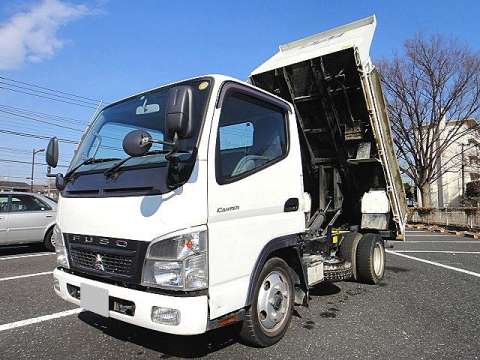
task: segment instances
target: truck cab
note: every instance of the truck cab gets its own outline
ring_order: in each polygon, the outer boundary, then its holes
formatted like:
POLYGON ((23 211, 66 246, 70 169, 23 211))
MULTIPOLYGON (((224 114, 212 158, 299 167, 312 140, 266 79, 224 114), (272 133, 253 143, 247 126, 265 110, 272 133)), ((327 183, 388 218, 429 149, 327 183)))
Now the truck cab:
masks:
MULTIPOLYGON (((386 186, 385 166, 389 172, 395 166, 380 159, 377 144, 385 143, 373 132, 371 113, 367 111, 358 121, 370 124, 361 129, 367 136, 355 141, 355 146, 364 148, 362 157, 377 163, 369 171, 381 180, 362 186, 352 195, 345 187, 349 166, 363 166, 346 160, 358 158, 336 135, 321 145, 309 136, 304 119, 308 113, 299 107, 296 98, 290 99, 287 85, 278 90, 279 70, 253 73, 249 84, 223 75, 208 75, 174 83, 140 93, 111 104, 99 112, 85 133, 66 174, 56 174, 57 187, 61 192, 54 235, 58 264, 54 272, 54 287, 57 294, 66 300, 98 314, 162 332, 185 335, 198 334, 242 320, 241 337, 254 346, 269 346, 280 340, 289 326, 293 305, 307 305, 309 288, 325 280, 339 280, 352 278, 376 284, 383 276, 385 256, 382 237, 395 238, 403 232, 386 186), (335 155, 329 144, 342 155, 328 164, 318 160, 321 149, 327 148, 332 159, 335 155)), ((58 159, 58 140, 53 138, 47 150, 47 162, 54 168, 58 159)), ((318 121, 317 133, 331 131, 331 126, 318 121)), ((315 130, 313 117, 308 128, 315 130)))

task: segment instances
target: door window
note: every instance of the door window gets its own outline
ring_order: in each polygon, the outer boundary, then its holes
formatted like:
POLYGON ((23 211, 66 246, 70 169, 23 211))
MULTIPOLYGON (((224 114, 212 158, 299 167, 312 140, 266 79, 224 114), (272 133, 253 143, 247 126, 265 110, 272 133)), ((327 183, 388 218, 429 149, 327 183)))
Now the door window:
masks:
POLYGON ((242 148, 247 148, 253 146, 253 125, 250 121, 232 125, 227 125, 220 128, 219 132, 220 146, 220 151, 242 148))
POLYGON ((40 211, 51 210, 50 206, 49 206, 40 200, 33 196, 27 195, 13 195, 11 198, 10 212, 40 211))
POLYGON ((8 211, 8 196, 0 196, 0 213, 4 213, 8 211))
POLYGON ((217 144, 216 171, 217 181, 222 184, 234 181, 256 172, 284 158, 287 152, 286 120, 284 112, 280 109, 268 103, 243 94, 234 94, 226 98, 222 105, 222 111, 219 121, 219 127, 217 137, 217 144))

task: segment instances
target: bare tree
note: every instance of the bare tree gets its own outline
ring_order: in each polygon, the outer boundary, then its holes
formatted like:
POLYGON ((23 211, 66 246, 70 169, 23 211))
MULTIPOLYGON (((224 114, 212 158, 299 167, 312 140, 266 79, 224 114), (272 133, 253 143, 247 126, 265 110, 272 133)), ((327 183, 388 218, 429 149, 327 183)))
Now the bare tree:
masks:
POLYGON ((454 156, 448 163, 443 163, 439 167, 441 154, 452 144, 469 131, 475 131, 475 128, 463 126, 466 120, 478 116, 480 107, 480 55, 457 41, 446 39, 439 35, 427 37, 418 34, 416 37, 405 42, 403 54, 394 56, 392 60, 383 60, 378 65, 385 91, 394 139, 402 173, 409 177, 420 190, 423 207, 430 207, 430 185, 458 162, 458 156, 454 156))

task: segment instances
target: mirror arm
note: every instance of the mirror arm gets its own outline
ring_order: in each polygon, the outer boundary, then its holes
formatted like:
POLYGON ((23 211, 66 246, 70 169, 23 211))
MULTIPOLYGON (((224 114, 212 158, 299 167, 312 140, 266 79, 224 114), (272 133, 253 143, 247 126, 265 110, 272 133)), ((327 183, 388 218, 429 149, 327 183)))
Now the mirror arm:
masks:
POLYGON ((168 142, 160 140, 156 140, 152 139, 153 140, 148 141, 153 144, 153 143, 166 145, 174 147, 178 146, 176 142, 168 142))
POLYGON ((149 142, 153 144, 154 143, 159 144, 166 145, 171 147, 171 149, 165 156, 166 160, 170 161, 173 159, 172 155, 178 151, 178 144, 176 140, 176 135, 175 138, 174 142, 169 142, 161 140, 157 140, 151 139, 149 142))
POLYGON ((57 177, 58 174, 57 173, 53 174, 51 171, 51 166, 48 166, 47 168, 47 172, 46 177, 53 178, 57 177))

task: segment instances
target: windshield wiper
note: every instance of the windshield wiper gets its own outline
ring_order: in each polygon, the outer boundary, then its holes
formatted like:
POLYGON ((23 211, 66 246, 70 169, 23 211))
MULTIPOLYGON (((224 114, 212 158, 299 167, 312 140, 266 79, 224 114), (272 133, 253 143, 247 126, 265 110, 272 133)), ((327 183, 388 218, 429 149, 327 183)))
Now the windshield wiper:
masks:
POLYGON ((102 158, 96 159, 92 157, 85 160, 71 170, 67 172, 64 178, 68 181, 75 172, 82 166, 96 163, 109 162, 109 161, 120 160, 120 158, 102 158))
MULTIPOLYGON (((118 162, 111 167, 104 171, 105 176, 110 177, 118 173, 124 163, 133 158, 134 158, 134 156, 130 156, 118 162)), ((140 156, 135 156, 135 158, 142 157, 149 155, 160 154, 168 154, 172 152, 169 150, 153 150, 155 151, 150 151, 140 156)), ((188 151, 181 151, 181 150, 177 152, 188 153, 188 151)))

